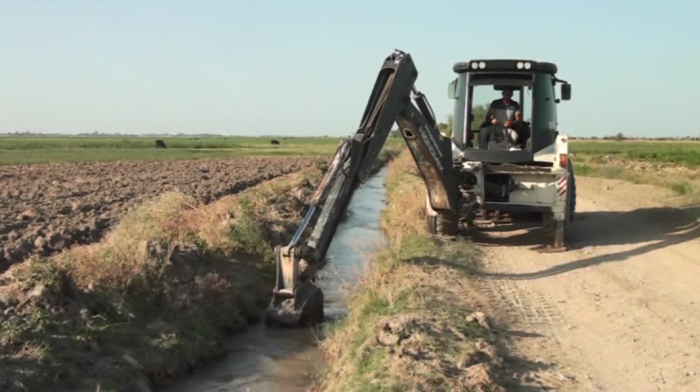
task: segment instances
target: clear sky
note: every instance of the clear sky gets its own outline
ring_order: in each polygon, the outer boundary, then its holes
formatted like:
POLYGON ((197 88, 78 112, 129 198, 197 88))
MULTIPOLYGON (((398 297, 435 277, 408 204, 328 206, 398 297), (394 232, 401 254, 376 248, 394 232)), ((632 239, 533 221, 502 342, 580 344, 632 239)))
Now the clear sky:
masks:
POLYGON ((440 121, 452 111, 452 101, 447 98, 447 83, 454 78, 453 63, 474 58, 527 58, 558 63, 560 77, 573 83, 573 100, 559 105, 560 132, 578 136, 605 135, 621 132, 631 135, 700 135, 695 102, 700 83, 700 41, 697 29, 700 1, 611 0, 607 1, 532 0, 528 1, 378 1, 222 1, 49 1, 1 0, 0 9, 0 132, 25 131, 55 133, 105 132, 112 133, 190 133, 308 135, 346 136, 355 132, 383 59, 397 48, 412 54, 419 72, 417 85, 428 97, 440 121))

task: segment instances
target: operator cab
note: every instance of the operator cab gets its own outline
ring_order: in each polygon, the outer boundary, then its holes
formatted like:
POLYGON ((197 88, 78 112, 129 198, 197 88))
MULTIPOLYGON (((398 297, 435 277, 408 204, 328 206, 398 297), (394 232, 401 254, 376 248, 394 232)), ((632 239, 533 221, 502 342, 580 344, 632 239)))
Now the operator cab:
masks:
POLYGON ((462 150, 462 159, 490 163, 531 163, 536 153, 554 143, 558 134, 557 127, 556 104, 560 102, 555 93, 556 84, 561 83, 561 95, 563 100, 570 99, 571 85, 556 77, 557 66, 551 63, 526 60, 475 60, 455 64, 453 69, 459 76, 449 84, 448 96, 455 101, 453 119, 452 138, 457 147, 462 150))

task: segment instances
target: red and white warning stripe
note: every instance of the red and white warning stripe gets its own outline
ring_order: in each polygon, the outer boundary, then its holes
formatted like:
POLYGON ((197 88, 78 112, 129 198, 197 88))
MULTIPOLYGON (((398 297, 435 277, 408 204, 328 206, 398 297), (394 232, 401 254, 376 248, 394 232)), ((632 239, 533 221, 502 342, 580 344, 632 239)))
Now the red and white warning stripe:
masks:
POLYGON ((567 177, 560 177, 557 181, 556 185, 558 196, 563 196, 566 194, 567 190, 567 177))

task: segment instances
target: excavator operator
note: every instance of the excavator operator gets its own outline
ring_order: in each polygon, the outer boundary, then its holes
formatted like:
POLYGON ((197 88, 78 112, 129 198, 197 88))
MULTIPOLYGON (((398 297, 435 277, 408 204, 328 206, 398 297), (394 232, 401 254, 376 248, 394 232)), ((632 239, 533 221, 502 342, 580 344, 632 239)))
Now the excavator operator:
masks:
POLYGON ((483 150, 488 144, 490 137, 496 126, 505 127, 513 143, 517 143, 519 136, 517 130, 522 123, 522 114, 520 110, 520 104, 512 99, 513 91, 511 87, 505 87, 502 91, 502 99, 497 99, 491 102, 485 121, 480 132, 480 145, 483 150))

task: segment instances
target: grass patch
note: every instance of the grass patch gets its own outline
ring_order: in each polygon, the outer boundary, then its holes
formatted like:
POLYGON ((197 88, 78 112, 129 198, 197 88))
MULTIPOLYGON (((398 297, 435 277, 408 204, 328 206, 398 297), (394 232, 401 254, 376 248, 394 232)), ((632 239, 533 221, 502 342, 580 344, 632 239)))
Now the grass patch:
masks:
POLYGON ((239 218, 235 227, 230 237, 233 243, 237 245, 243 252, 253 255, 259 256, 265 261, 270 262, 274 262, 274 253, 263 233, 263 231, 253 217, 254 212, 251 206, 250 198, 246 195, 240 201, 237 207, 236 214, 239 218))
MULTIPOLYGON (((163 138, 168 149, 155 149, 156 137, 120 138, 46 137, 0 137, 0 165, 110 161, 195 159, 216 158, 290 156, 322 156, 331 155, 337 148, 341 138, 296 138, 280 139, 280 146, 270 145, 271 138, 256 137, 180 138, 163 138)), ((403 139, 389 138, 387 144, 391 149, 403 145, 403 139)))
POLYGON ((574 159, 574 168, 576 175, 581 176, 604 178, 627 181, 632 183, 654 185, 668 189, 681 196, 687 197, 692 202, 700 201, 700 169, 690 167, 656 163, 639 160, 623 160, 613 156, 589 155, 577 155, 574 159))
POLYGON ((700 201, 700 142, 688 141, 572 141, 570 145, 571 150, 575 155, 574 162, 576 175, 622 180, 638 184, 645 184, 654 185, 666 188, 681 196, 688 197, 691 202, 700 201))
MULTIPOLYGON (((9 150, 73 149, 98 149, 103 150, 116 149, 120 150, 127 149, 154 149, 156 139, 163 140, 169 149, 222 149, 245 148, 270 148, 272 139, 276 137, 203 137, 199 138, 189 137, 125 137, 121 138, 113 137, 48 137, 0 137, 0 149, 9 150)), ((341 138, 301 137, 284 139, 279 138, 280 146, 289 146, 293 148, 313 146, 325 146, 335 149, 341 138)))
POLYGON ((687 195, 691 194, 692 190, 692 186, 690 184, 686 183, 676 183, 670 185, 670 189, 677 193, 681 195, 687 195))
POLYGON ((685 165, 690 166, 700 166, 700 142, 686 141, 679 142, 669 141, 657 141, 653 142, 639 141, 572 141, 570 145, 573 153, 577 155, 591 155, 614 156, 619 159, 625 159, 661 163, 668 163, 685 165))
POLYGON ((407 150, 390 164, 386 183, 388 204, 382 214, 381 223, 387 239, 386 247, 372 255, 364 274, 349 295, 349 313, 346 318, 327 327, 323 348, 328 360, 328 367, 319 384, 319 391, 460 391, 475 390, 502 391, 491 379, 490 367, 499 361, 490 347, 490 331, 470 317, 473 310, 463 290, 469 290, 469 276, 477 259, 476 249, 466 240, 446 241, 428 236, 425 227, 424 207, 426 190, 407 150), (481 372, 486 375, 477 385, 473 372, 481 372))

